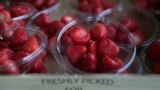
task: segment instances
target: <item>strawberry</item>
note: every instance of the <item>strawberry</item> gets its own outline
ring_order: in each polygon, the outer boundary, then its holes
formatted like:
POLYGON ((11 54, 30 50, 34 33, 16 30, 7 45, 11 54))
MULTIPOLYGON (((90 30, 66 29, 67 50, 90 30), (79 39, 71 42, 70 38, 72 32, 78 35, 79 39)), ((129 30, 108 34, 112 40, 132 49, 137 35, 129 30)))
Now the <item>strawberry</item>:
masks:
POLYGON ((96 57, 97 53, 97 42, 95 41, 90 41, 87 46, 87 52, 89 53, 93 53, 96 57))
POLYGON ((31 72, 34 73, 41 73, 45 67, 44 66, 44 60, 42 58, 38 58, 31 69, 31 72))
POLYGON ((92 12, 92 10, 89 3, 85 1, 85 2, 80 3, 78 9, 83 12, 92 12))
POLYGON ((62 50, 62 54, 66 53, 67 49, 70 45, 73 45, 73 43, 70 36, 68 34, 64 34, 61 39, 61 45, 63 46, 61 52, 62 50))
POLYGON ((108 33, 107 37, 112 40, 115 40, 116 36, 117 29, 116 26, 112 25, 109 25, 106 27, 108 31, 108 33))
POLYGON ((29 53, 25 51, 19 51, 17 52, 13 55, 12 60, 17 61, 21 60, 25 57, 29 55, 29 53))
POLYGON ((11 12, 12 16, 17 17, 15 16, 19 16, 30 13, 32 10, 32 8, 24 4, 17 4, 11 7, 11 12))
POLYGON ((82 62, 82 65, 81 65, 84 71, 91 73, 95 73, 97 70, 97 60, 95 55, 91 53, 88 53, 85 58, 82 62))
MULTIPOLYGON (((14 52, 14 51, 8 48, 1 48, 0 51, 0 60, 8 59, 9 59, 13 56, 14 52)), ((2 61, 0 61, 0 62, 1 62, 2 61)))
POLYGON ((135 30, 132 32, 130 33, 132 34, 136 45, 138 45, 144 42, 145 41, 145 37, 142 32, 139 31, 139 30, 135 30))
POLYGON ((112 71, 118 68, 119 68, 119 64, 111 58, 106 54, 104 55, 103 56, 99 63, 99 71, 100 73, 104 73, 112 71))
POLYGON ((0 10, 5 9, 3 4, 1 2, 0 5, 0 10))
POLYGON ((92 11, 94 14, 98 14, 103 11, 103 7, 101 5, 97 5, 99 6, 94 7, 93 11, 92 11))
POLYGON ((1 63, 0 61, 0 65, 3 69, 4 70, 0 73, 5 74, 19 74, 20 73, 19 69, 15 63, 15 62, 10 59, 4 59, 1 63))
POLYGON ((77 44, 82 44, 83 45, 88 43, 90 39, 90 33, 84 28, 80 26, 76 26, 78 27, 72 27, 74 28, 70 29, 70 36, 73 42, 77 44))
POLYGON ((45 6, 49 7, 57 3, 57 0, 46 0, 45 2, 45 6))
POLYGON ((39 48, 39 44, 37 38, 34 36, 31 37, 26 41, 22 47, 22 50, 26 51, 30 53, 31 53, 37 49, 39 48))
POLYGON ((67 49, 67 53, 66 54, 72 65, 75 65, 81 61, 85 55, 87 50, 85 46, 79 45, 72 45, 67 49))
POLYGON ((117 56, 119 52, 119 48, 112 40, 108 39, 104 39, 100 40, 97 47, 98 53, 100 56, 106 54, 108 54, 108 56, 113 57, 117 56))
POLYGON ((66 15, 61 17, 61 23, 62 21, 65 25, 66 24, 74 20, 76 18, 72 15, 66 15))
POLYGON ((67 47, 73 44, 73 43, 70 36, 68 35, 63 35, 61 39, 61 44, 65 47, 67 47))
POLYGON ((16 46, 20 46, 24 44, 27 39, 27 35, 24 29, 25 28, 20 28, 16 30, 15 30, 12 36, 11 37, 10 41, 11 45, 16 46))
POLYGON ((124 64, 122 60, 120 58, 116 57, 112 59, 118 64, 119 68, 120 67, 124 64))
POLYGON ((128 42, 128 38, 125 34, 125 33, 119 30, 118 30, 116 34, 116 36, 115 41, 119 43, 122 43, 127 44, 128 42))
POLYGON ((107 37, 108 33, 107 28, 105 27, 106 26, 100 23, 98 23, 94 25, 91 29, 91 34, 93 38, 93 39, 98 40, 102 39, 107 37))
POLYGON ((153 41, 148 48, 147 53, 147 57, 151 60, 155 62, 160 61, 160 40, 155 40, 157 41, 153 41))
POLYGON ((9 11, 4 9, 1 9, 0 12, 0 20, 11 20, 11 15, 9 11))
MULTIPOLYGON (((152 69, 154 73, 159 74, 160 74, 160 62, 156 63, 155 64, 154 62, 153 67, 152 69)), ((160 60, 159 59, 159 61, 160 61, 160 60)))
POLYGON ((48 15, 44 13, 42 13, 37 17, 36 18, 34 22, 34 24, 41 27, 42 25, 42 27, 45 26, 47 26, 50 22, 51 24, 51 21, 48 15))
POLYGON ((45 0, 32 0, 31 2, 34 6, 38 8, 42 7, 43 3, 44 5, 45 0))
POLYGON ((55 20, 54 22, 53 20, 51 24, 50 22, 49 29, 49 33, 51 36, 55 36, 64 26, 64 24, 60 21, 55 20))
POLYGON ((136 22, 129 18, 124 18, 124 20, 123 18, 121 22, 124 27, 125 27, 130 31, 134 31, 136 28, 137 27, 137 23, 136 22))

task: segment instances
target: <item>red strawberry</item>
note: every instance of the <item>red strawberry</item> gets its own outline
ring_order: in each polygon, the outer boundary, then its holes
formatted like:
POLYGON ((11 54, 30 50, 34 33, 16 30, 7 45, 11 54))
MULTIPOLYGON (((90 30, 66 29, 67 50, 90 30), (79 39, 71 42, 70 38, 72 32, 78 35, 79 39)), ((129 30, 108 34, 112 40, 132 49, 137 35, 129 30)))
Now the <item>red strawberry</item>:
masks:
POLYGON ((128 42, 128 38, 125 33, 119 30, 118 30, 116 34, 116 36, 115 41, 119 43, 122 43, 127 44, 128 42))
POLYGON ((98 14, 103 11, 103 7, 100 5, 95 7, 94 6, 93 12, 94 14, 98 14))
POLYGON ((99 41, 98 45, 97 49, 98 47, 98 53, 100 56, 106 54, 108 54, 108 56, 113 57, 117 56, 119 52, 119 48, 112 40, 108 39, 103 39, 99 41))
MULTIPOLYGON (((153 69, 152 67, 154 73, 159 74, 160 74, 160 62, 156 63, 154 63, 153 65, 153 69)), ((159 59, 159 61, 160 61, 160 60, 159 59)))
POLYGON ((34 20, 35 25, 40 26, 47 26, 51 21, 48 15, 44 13, 41 13, 35 20, 35 22, 34 20))
POLYGON ((46 6, 49 7, 57 3, 57 0, 46 0, 45 3, 46 6))
POLYGON ((108 33, 107 29, 106 29, 105 25, 101 24, 102 23, 98 23, 94 25, 91 29, 91 33, 92 37, 96 40, 102 39, 107 37, 108 33))
POLYGON ((10 59, 4 59, 1 63, 0 61, 0 65, 3 69, 4 70, 0 73, 5 74, 19 74, 20 72, 19 73, 19 68, 16 66, 15 62, 10 59))
POLYGON ((85 58, 82 62, 81 68, 82 67, 84 71, 91 73, 95 73, 97 70, 97 60, 95 55, 91 53, 88 53, 85 58))
POLYGON ((145 37, 143 33, 137 30, 136 30, 133 32, 130 33, 132 34, 136 45, 138 45, 144 42, 145 41, 145 37))
POLYGON ((61 23, 62 21, 65 25, 66 24, 74 20, 76 18, 72 15, 66 15, 61 18, 61 23))
POLYGON ((49 33, 51 36, 55 36, 64 26, 64 24, 60 21, 55 20, 55 22, 54 20, 51 24, 50 22, 49 29, 49 33))
POLYGON ((45 0, 32 0, 31 2, 34 6, 38 8, 42 7, 43 3, 44 5, 45 0))
MULTIPOLYGON (((13 50, 12 50, 8 48, 1 48, 0 51, 0 60, 1 60, 10 59, 13 55, 14 54, 13 50)), ((0 62, 1 62, 2 61, 0 61, 0 62)))
POLYGON ((120 58, 116 57, 112 59, 118 64, 119 68, 120 67, 124 64, 122 60, 120 58))
POLYGON ((25 51, 19 51, 15 53, 12 58, 14 61, 18 61, 29 55, 29 53, 25 51))
POLYGON ((31 72, 34 73, 41 73, 45 67, 44 66, 44 60, 42 58, 38 58, 31 69, 31 72))
POLYGON ((112 25, 108 25, 110 26, 107 26, 108 33, 107 37, 112 40, 115 40, 116 36, 117 29, 116 26, 112 25))
POLYGON ((108 56, 109 55, 105 54, 100 61, 99 66, 99 71, 100 73, 104 73, 112 71, 118 68, 119 68, 119 64, 108 56))
POLYGON ((1 2, 0 5, 0 10, 4 9, 4 6, 1 2))
POLYGON ((61 44, 65 47, 67 47, 73 44, 73 43, 70 36, 68 35, 63 35, 61 39, 61 44))
POLYGON ((28 52, 31 53, 37 49, 39 48, 39 44, 37 38, 34 36, 31 37, 26 41, 22 47, 23 50, 28 52))
POLYGON ((146 0, 135 0, 135 3, 136 7, 143 9, 145 9, 149 8, 149 6, 146 0))
POLYGON ((10 12, 4 9, 1 9, 0 12, 0 20, 11 20, 11 17, 10 12))
POLYGON ((90 34, 85 28, 78 26, 76 27, 72 27, 74 28, 70 29, 70 36, 73 42, 77 44, 83 44, 81 45, 88 43, 90 39, 90 34))
POLYGON ((11 12, 12 16, 17 17, 15 16, 19 16, 30 13, 32 9, 32 8, 24 4, 17 4, 11 7, 11 12))
POLYGON ((24 44, 27 39, 27 35, 24 29, 25 28, 20 28, 15 31, 14 32, 12 36, 11 37, 10 41, 11 45, 16 46, 20 46, 24 44))
POLYGON ((149 56, 149 59, 156 62, 156 61, 160 61, 160 40, 155 40, 157 41, 153 41, 148 48, 147 55, 148 58, 149 56))
POLYGON ((67 54, 66 52, 68 58, 69 58, 70 61, 72 65, 76 65, 78 63, 82 60, 86 53, 86 47, 81 45, 74 45, 70 46, 67 50, 67 54))
POLYGON ((121 22, 124 27, 125 27, 130 31, 134 31, 137 26, 137 23, 131 19, 127 18, 124 18, 121 22))
POLYGON ((92 11, 91 7, 89 3, 85 1, 85 2, 80 3, 79 6, 79 10, 83 12, 92 12, 92 11))
POLYGON ((89 53, 93 53, 96 57, 97 49, 97 42, 95 41, 90 41, 87 47, 87 52, 89 53))

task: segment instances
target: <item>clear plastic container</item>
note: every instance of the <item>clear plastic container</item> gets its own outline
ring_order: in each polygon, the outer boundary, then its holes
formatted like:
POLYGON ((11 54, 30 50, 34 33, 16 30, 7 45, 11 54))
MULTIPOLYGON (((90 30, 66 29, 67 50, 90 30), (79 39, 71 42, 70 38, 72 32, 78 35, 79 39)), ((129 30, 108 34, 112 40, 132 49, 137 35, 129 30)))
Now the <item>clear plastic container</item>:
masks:
POLYGON ((143 9, 156 16, 160 19, 160 12, 159 14, 160 10, 160 1, 158 0, 129 0, 129 3, 133 4, 131 5, 141 9, 143 9))
MULTIPOLYGON (((45 5, 47 1, 49 1, 49 0, 44 0, 45 2, 43 2, 40 4, 39 1, 36 1, 35 2, 33 1, 33 2, 29 0, 27 1, 27 0, 15 0, 14 2, 24 2, 24 3, 27 3, 33 5, 38 10, 38 12, 43 12, 43 13, 50 13, 55 10, 58 9, 60 7, 60 0, 57 0, 56 3, 54 3, 53 5, 49 5, 49 6, 42 6, 45 5), (43 7, 43 8, 40 8, 40 7, 43 7), (36 2, 38 2, 38 4, 36 2), (36 5, 38 5, 36 6, 36 5)), ((51 1, 51 0, 50 0, 51 1)))
POLYGON ((73 66, 72 65, 69 60, 64 53, 63 54, 62 48, 64 48, 62 44, 61 43, 61 38, 69 28, 75 25, 80 25, 86 28, 90 28, 91 27, 96 23, 100 22, 107 26, 107 25, 112 24, 114 24, 120 28, 121 28, 120 31, 124 32, 124 34, 128 40, 128 44, 122 43, 120 43, 116 42, 116 43, 120 49, 120 52, 118 56, 121 58, 124 63, 125 64, 120 67, 107 73, 112 73, 119 74, 124 72, 128 70, 129 70, 130 67, 134 61, 135 60, 136 48, 134 44, 134 41, 131 34, 121 25, 113 20, 105 18, 99 17, 86 17, 88 18, 83 18, 75 20, 66 25, 61 31, 58 35, 57 39, 57 43, 56 48, 51 49, 53 50, 53 54, 55 57, 59 65, 64 69, 66 73, 73 74, 89 74, 89 73, 82 71, 78 69, 73 66))
MULTIPOLYGON (((153 67, 156 62, 155 62, 149 58, 147 52, 148 54, 149 48, 152 42, 157 41, 157 39, 155 40, 153 40, 148 46, 144 47, 139 56, 142 63, 142 69, 143 69, 142 73, 145 74, 157 74, 159 73, 155 73, 153 70, 153 67)), ((155 50, 155 49, 154 48, 154 50, 155 50)))
POLYGON ((2 15, 5 14, 3 15, 7 14, 7 15, 2 17, 2 20, 4 17, 5 20, 12 21, 19 23, 22 27, 25 27, 25 25, 27 21, 30 17, 36 13, 37 13, 37 12, 36 8, 32 5, 27 3, 19 2, 13 2, 9 3, 6 1, 3 3, 2 4, 4 7, 5 8, 1 10, 5 10, 1 12, 2 15), (28 12, 26 8, 26 7, 28 7, 28 12), (16 6, 19 5, 19 7, 16 6), (23 12, 18 12, 21 11, 23 12), (23 7, 23 11, 22 9, 23 7), (16 11, 17 10, 19 11, 16 11))
POLYGON ((5 66, 1 65, 0 68, 0 74, 10 74, 8 75, 13 74, 24 74, 29 72, 34 64, 38 59, 40 56, 41 55, 42 55, 47 44, 47 38, 44 33, 43 33, 39 31, 37 32, 35 29, 31 28, 27 28, 29 27, 25 28, 26 31, 28 36, 31 37, 35 35, 36 35, 36 36, 39 40, 39 46, 36 50, 31 53, 30 53, 26 56, 21 59, 14 62, 15 61, 11 60, 9 61, 12 62, 7 64, 6 62, 5 66), (9 72, 12 71, 14 72, 9 72))
POLYGON ((145 38, 146 39, 142 42, 138 44, 137 45, 138 49, 143 48, 143 47, 148 45, 151 41, 157 37, 158 37, 158 31, 159 27, 157 19, 152 15, 149 13, 141 9, 136 8, 131 6, 130 7, 126 7, 126 5, 123 6, 123 5, 124 4, 120 5, 114 9, 112 9, 106 10, 98 15, 98 16, 105 17, 103 16, 108 17, 109 17, 114 19, 120 22, 123 18, 129 18, 133 20, 137 23, 137 29, 141 32, 142 32, 145 38))
POLYGON ((23 20, 27 20, 28 19, 36 13, 37 13, 37 12, 36 8, 32 5, 27 3, 19 2, 21 3, 16 2, 18 3, 13 3, 10 7, 17 5, 23 5, 28 7, 32 9, 31 10, 29 13, 19 16, 15 17, 12 18, 13 21, 23 20))

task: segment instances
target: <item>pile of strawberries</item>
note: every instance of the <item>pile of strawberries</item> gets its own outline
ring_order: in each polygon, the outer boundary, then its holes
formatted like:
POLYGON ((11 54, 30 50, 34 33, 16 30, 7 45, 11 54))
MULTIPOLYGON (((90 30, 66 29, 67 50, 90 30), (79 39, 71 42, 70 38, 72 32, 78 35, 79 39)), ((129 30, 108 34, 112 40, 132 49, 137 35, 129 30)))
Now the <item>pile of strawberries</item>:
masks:
MULTIPOLYGON (((10 9, 8 11, 7 7, 6 9, 4 5, 0 3, 0 21, 4 20, 5 21, 9 21, 13 20, 14 17, 16 17, 31 13, 33 9, 33 8, 28 5, 20 3, 19 3, 12 5, 10 9)), ((20 19, 15 21, 15 22, 19 23, 20 26, 25 26, 26 21, 25 20, 27 19, 20 19)))
POLYGON ((13 0, 13 2, 26 2, 35 6, 37 10, 43 10, 55 5, 55 4, 59 2, 59 0, 13 0))
POLYGON ((11 7, 9 10, 6 8, 5 7, 1 2, 0 4, 0 16, 1 14, 0 20, 11 20, 12 18, 20 16, 31 12, 33 8, 28 6, 29 5, 27 5, 20 3, 15 4, 12 6, 11 7))
POLYGON ((38 16, 37 16, 33 23, 41 29, 39 30, 43 32, 47 35, 45 36, 48 36, 48 47, 51 47, 54 43, 55 41, 56 43, 56 36, 57 34, 64 26, 65 25, 71 21, 75 19, 76 18, 72 15, 66 15, 62 16, 60 20, 52 20, 47 14, 43 13, 42 13, 38 16))
MULTIPOLYGON (((160 40, 155 40, 157 41, 153 41, 148 48, 146 56, 146 60, 147 58, 153 63, 152 67, 152 71, 155 73, 160 74, 160 40)), ((150 64, 151 64, 151 63, 150 62, 150 64)))
POLYGON ((124 18, 121 20, 121 24, 128 30, 130 30, 128 31, 132 34, 135 41, 135 44, 138 45, 142 44, 145 40, 145 36, 139 29, 138 31, 137 24, 134 20, 133 20, 129 18, 124 18))
POLYGON ((64 33, 62 37, 61 38, 61 43, 62 47, 61 49, 61 53, 66 55, 72 65, 73 66, 82 71, 89 73, 105 73, 110 72, 119 68, 122 66, 123 66, 123 60, 120 59, 119 56, 120 49, 119 48, 114 41, 108 38, 110 33, 109 32, 109 26, 105 26, 105 25, 101 23, 97 23, 91 27, 90 30, 84 27, 79 25, 75 25, 71 27, 66 31, 64 33))
POLYGON ((115 3, 107 1, 108 0, 78 0, 78 4, 79 2, 78 6, 78 10, 84 12, 88 13, 97 14, 103 11, 103 10, 115 7, 115 3))
POLYGON ((39 36, 35 34, 36 35, 31 36, 27 36, 29 35, 24 31, 24 28, 20 28, 16 30, 15 30, 11 37, 7 39, 1 39, 0 42, 0 74, 17 74, 27 72, 38 73, 42 72, 45 68, 44 67, 44 61, 47 53, 45 51, 41 52, 41 55, 34 58, 30 57, 29 61, 23 61, 25 57, 30 55, 31 54, 40 47, 41 40, 39 36), (32 68, 32 64, 35 64, 33 66, 32 68), (37 61, 35 62, 33 63, 33 61, 37 61))

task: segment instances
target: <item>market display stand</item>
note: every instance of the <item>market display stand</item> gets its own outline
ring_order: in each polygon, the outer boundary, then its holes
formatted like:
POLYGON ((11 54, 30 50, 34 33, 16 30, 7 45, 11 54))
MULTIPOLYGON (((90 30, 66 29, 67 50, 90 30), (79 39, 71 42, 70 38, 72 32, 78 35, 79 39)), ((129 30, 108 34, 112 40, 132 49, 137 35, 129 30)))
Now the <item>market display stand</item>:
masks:
POLYGON ((95 75, 77 76, 60 76, 38 75, 34 75, 28 76, 30 75, 25 76, 1 76, 0 79, 0 90, 160 90, 160 80, 159 76, 150 75, 146 76, 125 75, 95 75))

